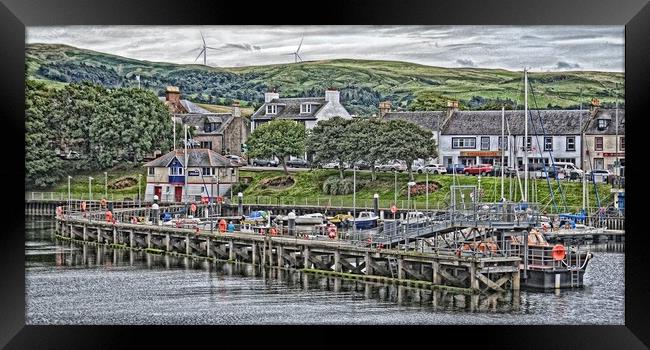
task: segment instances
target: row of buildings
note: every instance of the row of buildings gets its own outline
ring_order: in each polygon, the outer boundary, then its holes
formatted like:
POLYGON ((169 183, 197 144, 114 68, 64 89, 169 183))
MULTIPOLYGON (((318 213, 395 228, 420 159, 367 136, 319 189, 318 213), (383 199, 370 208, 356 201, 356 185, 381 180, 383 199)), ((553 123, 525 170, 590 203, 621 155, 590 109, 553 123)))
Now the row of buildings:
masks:
MULTIPOLYGON (((263 103, 249 118, 242 117, 240 103, 234 102, 229 112, 213 113, 187 100, 182 99, 178 87, 167 87, 165 96, 161 98, 171 111, 175 122, 192 128, 195 145, 188 153, 186 168, 184 154, 181 149, 170 152, 146 164, 148 170, 146 200, 151 200, 155 193, 162 201, 179 201, 186 196, 193 199, 208 195, 207 188, 217 186, 209 191, 223 195, 239 180, 239 167, 224 156, 229 154, 244 156, 244 145, 249 135, 262 124, 277 119, 290 119, 303 124, 307 129, 311 129, 320 121, 335 117, 354 118, 341 103, 339 91, 328 89, 323 97, 281 98, 277 91, 267 92, 263 103), (187 175, 188 189, 183 187, 187 175)), ((524 111, 505 111, 502 123, 502 111, 461 111, 457 101, 450 101, 445 111, 393 111, 389 101, 379 103, 377 117, 386 120, 398 119, 411 122, 431 131, 438 146, 438 157, 434 160, 445 165, 500 164, 503 152, 504 164, 513 167, 524 163, 524 111), (502 124, 505 136, 502 140, 502 124)), ((550 163, 551 157, 556 161, 570 162, 583 169, 612 169, 617 159, 624 165, 625 138, 625 110, 603 110, 595 98, 589 110, 530 110, 527 141, 529 163, 550 163)))

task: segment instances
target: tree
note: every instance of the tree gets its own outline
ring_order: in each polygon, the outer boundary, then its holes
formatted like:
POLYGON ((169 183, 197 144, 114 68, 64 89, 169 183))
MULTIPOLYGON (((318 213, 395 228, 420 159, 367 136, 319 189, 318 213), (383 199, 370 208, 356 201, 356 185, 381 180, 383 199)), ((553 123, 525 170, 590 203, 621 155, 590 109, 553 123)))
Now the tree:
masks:
POLYGON ((347 150, 344 153, 349 155, 351 162, 364 161, 370 165, 371 171, 371 180, 375 182, 376 178, 375 164, 385 160, 386 151, 387 147, 383 127, 383 123, 377 119, 373 118, 362 119, 361 117, 350 121, 349 125, 345 131, 345 142, 347 150))
POLYGON ((306 135, 304 126, 294 121, 286 119, 278 119, 263 124, 254 130, 247 142, 249 149, 249 156, 254 158, 261 157, 277 157, 282 165, 285 173, 288 174, 286 163, 289 156, 302 155, 305 151, 305 141, 306 135))
POLYGON ((340 117, 334 117, 328 120, 319 121, 317 125, 311 130, 307 143, 308 151, 314 154, 314 159, 321 163, 330 162, 339 162, 339 175, 342 180, 343 178, 344 162, 355 159, 351 157, 350 150, 349 133, 347 130, 351 120, 340 117))
POLYGON ((413 161, 421 158, 426 159, 430 157, 437 157, 436 145, 431 132, 415 124, 402 120, 392 120, 384 124, 384 139, 383 146, 385 154, 388 159, 402 160, 406 163, 409 174, 409 178, 413 181, 412 165, 413 161))

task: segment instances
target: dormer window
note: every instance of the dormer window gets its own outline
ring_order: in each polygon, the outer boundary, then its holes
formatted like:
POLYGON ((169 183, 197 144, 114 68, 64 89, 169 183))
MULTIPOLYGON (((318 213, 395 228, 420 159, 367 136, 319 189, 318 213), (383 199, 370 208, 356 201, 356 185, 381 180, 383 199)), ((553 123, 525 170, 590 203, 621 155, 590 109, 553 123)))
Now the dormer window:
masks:
POLYGON ((608 120, 606 119, 599 119, 598 122, 598 128, 601 130, 603 130, 607 128, 608 124, 608 120))
POLYGON ((301 104, 301 112, 299 113, 303 114, 307 113, 311 113, 312 109, 312 105, 310 104, 301 104))
POLYGON ((266 108, 266 114, 277 114, 277 105, 267 105, 266 108))

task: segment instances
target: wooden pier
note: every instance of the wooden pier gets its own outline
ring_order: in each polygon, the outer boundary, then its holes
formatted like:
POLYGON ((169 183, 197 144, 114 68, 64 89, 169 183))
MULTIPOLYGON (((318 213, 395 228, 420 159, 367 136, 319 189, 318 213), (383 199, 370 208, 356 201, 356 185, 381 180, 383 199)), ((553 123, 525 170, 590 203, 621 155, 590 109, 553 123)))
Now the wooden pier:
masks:
POLYGON ((152 253, 244 262, 264 266, 298 269, 315 273, 325 273, 346 278, 438 289, 452 289, 460 293, 475 294, 486 290, 503 291, 507 289, 520 290, 519 257, 458 256, 452 251, 420 252, 359 246, 344 240, 315 240, 285 236, 272 236, 239 232, 227 233, 218 232, 211 235, 209 231, 141 224, 115 223, 72 215, 56 216, 56 231, 59 238, 118 248, 141 250, 152 253))

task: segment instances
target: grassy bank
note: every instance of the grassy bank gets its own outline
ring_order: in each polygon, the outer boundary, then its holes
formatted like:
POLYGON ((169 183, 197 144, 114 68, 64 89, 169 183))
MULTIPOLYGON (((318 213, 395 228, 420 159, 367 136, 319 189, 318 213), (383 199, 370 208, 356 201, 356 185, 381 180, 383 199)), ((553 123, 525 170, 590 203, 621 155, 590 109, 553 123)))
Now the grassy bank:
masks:
MULTIPOLYGON (((324 181, 331 176, 338 176, 338 170, 319 170, 291 173, 295 183, 289 187, 277 188, 264 186, 263 180, 285 175, 281 170, 267 171, 240 171, 240 177, 251 182, 243 191, 245 203, 300 204, 342 206, 353 206, 353 195, 325 195, 322 190, 324 181)), ((378 193, 382 208, 392 205, 395 194, 395 177, 393 173, 377 173, 377 181, 371 181, 371 172, 357 172, 357 184, 356 205, 360 208, 372 206, 373 194, 378 193)), ((138 174, 142 174, 141 192, 144 196, 146 182, 146 168, 131 165, 108 170, 108 199, 137 198, 138 189, 137 184, 138 174), (120 189, 110 188, 114 183, 129 177, 134 184, 120 189)), ((440 186, 437 191, 429 193, 429 208, 448 206, 450 199, 450 189, 453 184, 478 186, 478 176, 429 175, 429 183, 436 183, 440 186)), ((75 174, 71 180, 71 191, 74 198, 88 198, 88 177, 93 176, 92 189, 94 198, 103 198, 105 180, 103 171, 75 174)), ((529 181, 530 199, 536 198, 550 212, 554 211, 549 189, 549 185, 546 179, 538 179, 529 181)), ((573 210, 582 206, 582 183, 563 180, 561 186, 568 209, 573 210)), ((483 191, 482 201, 496 201, 500 196, 500 177, 481 177, 481 187, 483 191)), ((408 196, 407 191, 408 173, 397 173, 397 206, 401 208, 406 207, 408 196)), ((504 185, 506 198, 518 201, 521 197, 517 180, 505 178, 504 185)), ((610 192, 611 186, 606 184, 597 184, 601 204, 610 204, 612 196, 610 192)), ((564 204, 560 188, 555 180, 551 179, 550 183, 558 206, 562 209, 564 204)), ((416 208, 425 208, 427 204, 425 194, 410 197, 416 208)), ((63 193, 67 194, 67 179, 44 191, 63 193)), ((594 184, 588 183, 588 192, 590 207, 596 207, 594 184)), ((425 183, 426 175, 418 174, 414 180, 419 183, 425 183)), ((345 171, 345 176, 352 179, 353 171, 345 171)))

